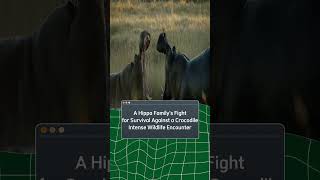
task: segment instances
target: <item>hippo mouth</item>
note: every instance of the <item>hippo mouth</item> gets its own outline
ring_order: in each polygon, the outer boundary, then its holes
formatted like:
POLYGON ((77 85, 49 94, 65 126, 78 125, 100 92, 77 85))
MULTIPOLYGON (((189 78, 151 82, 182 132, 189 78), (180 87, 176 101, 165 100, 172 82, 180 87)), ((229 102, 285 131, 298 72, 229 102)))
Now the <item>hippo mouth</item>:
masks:
POLYGON ((159 36, 157 43, 157 47, 156 47, 158 52, 163 53, 165 54, 167 51, 168 43, 166 38, 166 34, 165 33, 161 33, 159 36))

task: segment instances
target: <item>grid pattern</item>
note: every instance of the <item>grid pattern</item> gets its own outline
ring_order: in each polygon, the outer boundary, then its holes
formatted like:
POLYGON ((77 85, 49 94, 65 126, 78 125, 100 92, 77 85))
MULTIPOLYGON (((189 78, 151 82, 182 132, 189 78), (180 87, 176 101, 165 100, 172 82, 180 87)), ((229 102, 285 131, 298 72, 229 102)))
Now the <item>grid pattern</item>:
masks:
POLYGON ((200 105, 199 114, 199 129, 200 131, 198 139, 121 139, 121 132, 120 111, 116 110, 111 111, 110 152, 110 179, 141 180, 147 179, 160 180, 197 180, 199 179, 208 180, 210 176, 210 147, 209 138, 210 116, 209 107, 204 105, 200 105))
POLYGON ((285 158, 286 164, 286 179, 290 179, 313 180, 320 180, 320 154, 319 156, 320 148, 320 141, 314 140, 308 138, 287 133, 286 136, 286 154, 285 158))
POLYGON ((0 180, 34 180, 35 178, 35 174, 34 172, 35 168, 34 164, 35 160, 34 154, 22 154, 7 152, 0 152, 0 180))
MULTIPOLYGON (((111 141, 111 152, 110 171, 111 179, 125 179, 129 178, 138 179, 145 179, 154 177, 154 179, 166 180, 169 179, 203 179, 207 179, 209 173, 205 172, 209 170, 207 163, 208 159, 201 160, 205 155, 199 154, 195 154, 201 152, 204 154, 209 151, 200 149, 202 142, 189 140, 165 140, 164 142, 151 140, 130 140, 126 141, 118 139, 117 135, 119 132, 117 126, 113 126, 110 133, 113 141, 111 141), (125 145, 130 145, 122 151, 115 151, 120 149, 125 145), (199 164, 195 167, 193 162, 203 162, 203 164, 199 164), (175 172, 178 165, 180 166, 177 173, 175 172), (135 145, 142 148, 134 148, 135 145), (202 171, 199 167, 204 168, 202 171)), ((286 179, 316 180, 320 179, 320 141, 310 139, 292 134, 286 133, 286 179)), ((34 154, 20 154, 9 152, 0 152, 0 180, 35 180, 34 172, 35 168, 34 163, 34 154)), ((119 111, 112 110, 111 114, 113 125, 117 125, 118 121, 119 111)), ((200 124, 201 132, 208 132, 208 125, 200 124)), ((207 119, 203 117, 206 111, 202 105, 201 108, 200 120, 207 119)), ((207 134, 201 133, 201 137, 207 134)))

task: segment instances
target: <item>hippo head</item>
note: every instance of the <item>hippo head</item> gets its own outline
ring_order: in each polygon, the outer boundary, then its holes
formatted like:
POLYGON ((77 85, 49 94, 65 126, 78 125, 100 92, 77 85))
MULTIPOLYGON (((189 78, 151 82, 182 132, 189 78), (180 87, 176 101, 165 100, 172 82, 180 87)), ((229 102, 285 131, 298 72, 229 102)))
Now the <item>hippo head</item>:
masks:
POLYGON ((168 42, 166 36, 166 32, 165 34, 164 32, 160 34, 157 42, 157 51, 159 51, 161 53, 167 54, 167 53, 170 48, 170 46, 168 42))
POLYGON ((166 36, 166 33, 161 33, 159 36, 157 44, 157 49, 160 53, 164 53, 166 55, 165 72, 165 86, 164 91, 162 96, 163 100, 179 99, 180 89, 181 83, 184 76, 185 69, 187 64, 187 62, 186 58, 182 55, 176 52, 176 49, 174 45, 171 49, 166 36))
POLYGON ((145 52, 148 48, 150 44, 151 38, 151 36, 149 32, 145 30, 141 32, 140 35, 139 49, 140 53, 143 52, 145 52))

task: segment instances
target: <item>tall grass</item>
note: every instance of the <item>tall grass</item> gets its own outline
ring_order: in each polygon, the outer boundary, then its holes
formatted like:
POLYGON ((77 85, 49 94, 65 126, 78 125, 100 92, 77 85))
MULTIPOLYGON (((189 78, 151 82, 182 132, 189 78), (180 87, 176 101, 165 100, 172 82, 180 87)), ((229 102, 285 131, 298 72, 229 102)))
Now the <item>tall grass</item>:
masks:
POLYGON ((145 2, 130 0, 128 1, 116 1, 111 2, 110 34, 111 42, 111 53, 110 72, 116 72, 121 71, 129 62, 133 61, 134 54, 138 54, 138 47, 139 35, 141 31, 146 30, 151 33, 151 44, 147 52, 147 83, 150 88, 150 94, 153 99, 160 99, 164 82, 164 75, 165 57, 156 50, 156 42, 160 33, 164 30, 171 45, 175 45, 178 51, 184 53, 191 58, 195 56, 210 45, 210 2, 203 2, 199 3, 180 1, 165 1, 145 2))

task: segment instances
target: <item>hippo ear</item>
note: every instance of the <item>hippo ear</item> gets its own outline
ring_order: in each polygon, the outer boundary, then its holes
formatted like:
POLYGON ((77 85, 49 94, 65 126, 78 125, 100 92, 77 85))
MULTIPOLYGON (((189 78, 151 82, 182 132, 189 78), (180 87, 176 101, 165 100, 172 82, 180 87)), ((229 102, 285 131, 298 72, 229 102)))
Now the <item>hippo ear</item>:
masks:
POLYGON ((166 39, 166 33, 164 32, 161 33, 163 39, 166 39))

